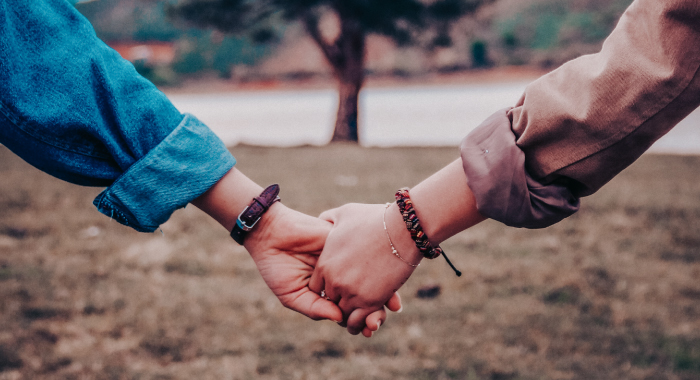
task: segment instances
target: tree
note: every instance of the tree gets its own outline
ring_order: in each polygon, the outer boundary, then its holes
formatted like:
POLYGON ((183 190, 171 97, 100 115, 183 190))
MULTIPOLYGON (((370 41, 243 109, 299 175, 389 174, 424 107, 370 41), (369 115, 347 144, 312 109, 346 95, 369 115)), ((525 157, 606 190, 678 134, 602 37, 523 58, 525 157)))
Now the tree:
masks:
POLYGON ((430 44, 434 46, 448 46, 452 43, 449 34, 450 24, 461 17, 475 12, 480 6, 494 0, 194 0, 182 0, 170 8, 170 14, 199 26, 213 27, 227 33, 250 33, 258 42, 266 42, 275 37, 274 26, 276 20, 299 21, 321 50, 330 65, 339 84, 339 103, 335 128, 332 141, 358 141, 357 121, 359 93, 365 78, 364 63, 366 36, 372 33, 388 36, 400 45, 416 43, 421 36, 432 36, 430 44), (331 40, 324 36, 319 26, 321 17, 329 14, 335 15, 338 22, 338 34, 331 40))

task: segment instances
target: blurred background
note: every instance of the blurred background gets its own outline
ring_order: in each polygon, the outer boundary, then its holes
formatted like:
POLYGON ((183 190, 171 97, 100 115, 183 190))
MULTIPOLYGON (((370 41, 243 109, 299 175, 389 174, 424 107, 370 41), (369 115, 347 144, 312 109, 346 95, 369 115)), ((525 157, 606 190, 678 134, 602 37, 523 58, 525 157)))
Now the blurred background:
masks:
MULTIPOLYGON (((514 105, 529 82, 576 56, 597 52, 631 0, 405 0, 389 2, 300 0, 296 1, 202 0, 92 0, 75 5, 93 23, 99 37, 133 63, 139 72, 167 92, 179 110, 197 115, 229 145, 241 143, 272 146, 323 145, 331 141, 358 141, 364 146, 453 146, 496 110, 514 105)), ((700 118, 697 113, 652 148, 656 152, 695 153, 700 143, 700 129, 693 127, 700 118)))
MULTIPOLYGON (((338 35, 339 12, 332 1, 217 1, 207 0, 174 2, 170 0, 93 0, 77 4, 77 9, 92 22, 99 36, 137 66, 148 77, 158 84, 175 84, 180 80, 194 76, 214 76, 239 81, 329 78, 333 71, 304 24, 309 13, 318 21, 319 32, 329 40, 338 35), (256 9, 246 4, 256 4, 266 9, 256 9)), ((415 9, 414 2, 401 0, 394 3, 348 2, 357 8, 352 16, 363 22, 367 53, 365 68, 369 77, 416 77, 439 73, 450 73, 485 67, 532 66, 548 69, 583 54, 596 52, 631 0, 508 0, 432 1, 423 9, 415 9)))
MULTIPOLYGON (((372 339, 351 336, 331 322, 314 322, 283 308, 262 281, 251 259, 220 227, 192 206, 178 212, 155 234, 139 234, 104 217, 90 204, 101 189, 82 188, 48 177, 0 146, 0 380, 11 379, 596 379, 700 379, 700 223, 700 118, 697 111, 654 145, 653 149, 594 196, 584 199, 581 211, 555 226, 537 231, 512 229, 489 220, 452 238, 442 245, 464 275, 458 279, 442 261, 425 262, 402 289, 405 312, 393 315, 372 339)), ((97 35, 168 95, 181 112, 191 112, 208 124, 231 148, 240 169, 260 184, 281 183, 284 203, 310 215, 350 202, 387 203, 397 188, 414 185, 458 157, 458 142, 494 111, 515 104, 528 83, 573 58, 598 51, 631 0, 393 0, 389 1, 255 0, 91 0, 74 4, 94 25, 97 35)))

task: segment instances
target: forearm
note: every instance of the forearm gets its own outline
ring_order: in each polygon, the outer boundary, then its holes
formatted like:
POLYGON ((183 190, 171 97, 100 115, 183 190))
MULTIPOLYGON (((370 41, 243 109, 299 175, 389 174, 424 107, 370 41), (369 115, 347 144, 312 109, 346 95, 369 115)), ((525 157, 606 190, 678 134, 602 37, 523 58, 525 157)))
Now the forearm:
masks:
MULTIPOLYGON (((233 228, 240 213, 250 204, 253 199, 261 194, 263 188, 234 167, 220 180, 206 192, 191 202, 215 220, 230 232, 233 228)), ((251 254, 255 254, 256 249, 251 247, 261 244, 263 240, 273 238, 272 234, 281 235, 279 230, 275 232, 274 220, 290 210, 279 202, 274 202, 256 224, 254 229, 248 233, 244 244, 251 254)))
MULTIPOLYGON (((410 196, 417 216, 423 229, 432 245, 435 246, 452 236, 487 219, 477 211, 475 199, 471 190, 467 185, 467 179, 462 166, 462 159, 457 159, 415 186, 410 191, 410 196)), ((413 263, 420 262, 421 256, 403 221, 398 207, 395 202, 388 208, 386 216, 387 228, 396 248, 404 258, 413 263)))
MULTIPOLYGON (((366 315, 381 307, 408 279, 421 261, 422 256, 408 230, 396 203, 392 203, 388 209, 381 205, 350 204, 323 213, 320 217, 333 223, 334 227, 326 242, 323 253, 310 282, 310 287, 318 293, 322 290, 344 310, 348 328, 351 333, 358 333, 363 329, 366 315)), ((484 220, 477 210, 473 196, 466 183, 466 177, 462 168, 461 158, 451 163, 411 189, 410 194, 414 209, 430 242, 434 246, 453 235, 484 220)))
POLYGON ((599 53, 580 57, 537 80, 528 86, 522 98, 509 114, 518 147, 524 151, 526 158, 525 166, 531 175, 545 184, 563 176, 577 181, 576 196, 592 194, 636 159, 656 141, 700 104, 698 70, 700 66, 700 32, 697 27, 700 20, 700 8, 695 0, 636 0, 625 13, 599 53))
POLYGON ((486 219, 478 212, 473 194, 467 184, 467 179, 463 169, 461 159, 457 159, 411 189, 410 194, 417 215, 424 231, 434 245, 438 244, 450 237, 486 219))
POLYGON ((228 231, 232 230, 238 216, 251 201, 251 200, 262 192, 263 188, 250 179, 234 167, 213 186, 207 191, 199 197, 192 201, 192 204, 196 206, 206 213, 218 222, 228 231))
POLYGON ((0 49, 0 127, 17 131, 10 136, 8 131, 0 134, 0 140, 33 165, 66 181, 89 186, 107 186, 166 139, 183 121, 183 116, 155 86, 136 72, 131 64, 97 38, 91 24, 66 1, 38 0, 29 2, 18 0, 5 0, 0 8, 0 32, 3 40, 0 49))
MULTIPOLYGON (((263 279, 284 306, 301 313, 313 319, 329 319, 342 322, 342 313, 337 306, 309 290, 308 284, 321 251, 331 227, 328 223, 293 210, 278 202, 274 202, 244 239, 244 246, 254 261, 263 279)), ((240 213, 250 204, 254 197, 259 197, 264 189, 234 167, 206 192, 191 202, 218 222, 228 231, 232 230, 240 213)))
POLYGON ((470 186, 481 214, 510 226, 529 228, 543 228, 556 223, 576 212, 580 206, 579 198, 593 193, 633 162, 657 140, 700 104, 700 33, 696 27, 700 16, 700 9, 694 0, 635 0, 604 44, 601 52, 576 59, 530 84, 515 108, 498 111, 467 136, 461 144, 461 155, 470 186))
POLYGON ((32 165, 54 176, 73 183, 90 186, 110 186, 93 201, 99 211, 118 222, 143 232, 154 232, 177 209, 183 207, 208 189, 233 167, 235 160, 220 139, 207 127, 192 115, 182 115, 154 85, 137 73, 132 65, 97 38, 90 24, 68 2, 60 0, 6 0, 0 2, 0 35, 3 39, 0 52, 0 142, 32 165))

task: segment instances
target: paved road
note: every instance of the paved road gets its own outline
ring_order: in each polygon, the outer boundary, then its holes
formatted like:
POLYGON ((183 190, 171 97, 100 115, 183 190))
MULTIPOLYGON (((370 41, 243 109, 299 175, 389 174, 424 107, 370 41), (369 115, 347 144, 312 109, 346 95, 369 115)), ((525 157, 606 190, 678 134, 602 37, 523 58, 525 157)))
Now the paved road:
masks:
MULTIPOLYGON (((510 106, 518 100, 528 82, 515 83, 402 87, 392 88, 369 88, 362 91, 361 98, 360 131, 362 144, 366 146, 387 146, 408 145, 412 146, 457 145, 465 135, 496 110, 510 106)), ((239 92, 199 95, 170 95, 171 100, 181 111, 195 114, 206 123, 229 145, 240 143, 274 146, 291 146, 304 144, 323 145, 330 140, 335 114, 337 96, 334 90, 302 90, 298 91, 271 91, 239 92)), ((651 152, 685 154, 700 154, 700 110, 697 110, 652 147, 651 152)))

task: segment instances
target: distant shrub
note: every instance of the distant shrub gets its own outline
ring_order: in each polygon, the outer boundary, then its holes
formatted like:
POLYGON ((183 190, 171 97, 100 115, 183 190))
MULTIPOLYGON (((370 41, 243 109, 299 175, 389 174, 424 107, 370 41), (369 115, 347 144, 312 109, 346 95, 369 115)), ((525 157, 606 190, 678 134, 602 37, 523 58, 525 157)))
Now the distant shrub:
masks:
POLYGON ((489 66, 490 62, 488 56, 488 46, 486 42, 481 40, 476 40, 471 43, 471 53, 473 65, 475 67, 484 67, 489 66))
POLYGON ((557 45, 559 38, 559 33, 562 27, 564 20, 564 16, 560 14, 550 13, 544 13, 537 19, 534 35, 529 46, 534 49, 551 49, 557 45))
POLYGON ((600 43, 610 34, 622 13, 633 0, 611 0, 607 1, 595 0, 588 1, 584 7, 579 5, 575 8, 573 2, 563 2, 559 0, 547 0, 532 3, 522 11, 508 17, 497 19, 495 25, 496 31, 500 37, 500 41, 511 61, 521 61, 523 57, 522 51, 518 54, 518 58, 510 57, 522 48, 547 53, 531 55, 538 58, 538 62, 544 62, 548 64, 560 64, 571 55, 560 51, 591 50, 580 48, 584 45, 599 47, 600 43))
POLYGON ((272 49, 271 45, 256 44, 251 39, 243 37, 226 36, 222 41, 215 49, 212 62, 212 67, 218 72, 220 77, 227 78, 231 76, 231 67, 239 65, 245 65, 252 66, 262 58, 269 54, 272 49))
POLYGON ((172 67, 175 72, 182 74, 192 74, 203 71, 207 68, 207 63, 202 53, 198 51, 193 51, 184 54, 174 63, 172 67))
POLYGON ((133 64, 134 67, 139 74, 147 78, 152 75, 153 69, 153 67, 149 65, 146 61, 147 60, 136 60, 133 64))
POLYGON ((501 36, 502 42, 504 46, 511 49, 517 47, 519 42, 518 39, 517 35, 512 31, 506 31, 508 32, 504 32, 501 36))
POLYGON ((153 83, 158 86, 169 85, 175 85, 178 81, 177 76, 169 66, 154 66, 143 60, 138 60, 132 63, 134 67, 139 74, 153 83))

